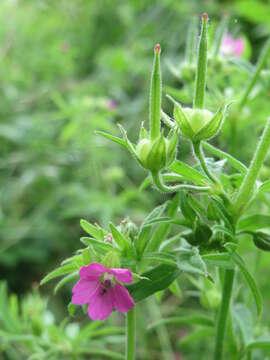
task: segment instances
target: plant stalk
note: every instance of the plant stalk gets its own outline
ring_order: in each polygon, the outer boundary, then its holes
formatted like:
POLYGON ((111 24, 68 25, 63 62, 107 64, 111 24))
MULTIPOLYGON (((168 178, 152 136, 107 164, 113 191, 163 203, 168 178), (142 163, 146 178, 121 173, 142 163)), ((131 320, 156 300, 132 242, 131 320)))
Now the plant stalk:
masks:
POLYGON ((248 84, 248 85, 239 103, 238 108, 240 112, 246 103, 251 92, 254 87, 265 64, 270 54, 270 38, 269 38, 265 45, 265 46, 259 59, 254 73, 248 84))
POLYGON ((247 173, 238 192, 236 197, 234 201, 234 213, 240 215, 243 210, 245 206, 249 201, 254 191, 254 186, 260 170, 267 155, 268 151, 270 147, 270 117, 267 121, 265 128, 254 155, 247 173))
POLYGON ((205 174, 213 183, 217 183, 217 181, 213 175, 211 173, 206 164, 200 141, 196 143, 192 143, 195 156, 196 156, 200 164, 202 169, 205 174))
POLYGON ((218 313, 216 327, 216 336, 215 345, 214 360, 222 360, 223 356, 224 342, 225 337, 227 320, 229 312, 233 285, 234 277, 234 270, 228 269, 225 272, 222 293, 222 299, 220 307, 218 313))
POLYGON ((173 185, 169 186, 164 183, 162 176, 159 172, 152 172, 152 177, 153 183, 156 187, 159 190, 165 193, 173 193, 178 191, 185 190, 201 192, 208 192, 211 188, 207 186, 198 186, 186 184, 181 184, 173 185))
POLYGON ((125 359, 128 360, 135 360, 135 353, 136 333, 136 314, 135 307, 134 307, 127 313, 126 320, 126 354, 125 359))

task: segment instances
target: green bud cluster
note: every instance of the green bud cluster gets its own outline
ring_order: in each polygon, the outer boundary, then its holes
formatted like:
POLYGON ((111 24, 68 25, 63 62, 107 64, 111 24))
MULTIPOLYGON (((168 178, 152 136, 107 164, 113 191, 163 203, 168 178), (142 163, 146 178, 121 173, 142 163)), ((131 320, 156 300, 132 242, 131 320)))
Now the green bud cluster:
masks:
POLYGON ((177 124, 182 135, 193 142, 197 142, 209 139, 217 135, 221 127, 223 121, 225 117, 226 113, 227 106, 222 106, 215 114, 205 109, 195 108, 182 108, 180 104, 171 98, 174 104, 174 118, 177 124))
POLYGON ((169 166, 175 159, 178 140, 178 136, 176 131, 171 131, 167 138, 161 132, 160 136, 153 140, 148 137, 141 138, 138 143, 136 147, 136 153, 143 167, 148 170, 155 172, 169 166))
POLYGON ((161 89, 162 87, 161 82, 160 55, 161 49, 159 44, 156 44, 154 50, 154 58, 152 75, 151 79, 150 96, 150 114, 149 118, 150 126, 150 134, 145 130, 143 126, 141 127, 140 138, 136 148, 136 155, 142 166, 149 171, 156 172, 170 165, 175 158, 178 140, 177 130, 171 130, 166 138, 160 130, 161 106, 161 89))

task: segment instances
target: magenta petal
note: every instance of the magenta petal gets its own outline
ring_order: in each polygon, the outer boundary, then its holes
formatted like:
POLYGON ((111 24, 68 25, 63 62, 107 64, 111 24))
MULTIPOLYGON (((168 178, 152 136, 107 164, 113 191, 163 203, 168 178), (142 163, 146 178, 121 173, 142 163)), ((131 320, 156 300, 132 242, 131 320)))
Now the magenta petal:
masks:
POLYGON ((101 295, 100 288, 98 292, 97 290, 94 295, 91 298, 88 308, 88 313, 89 317, 93 320, 103 320, 108 317, 111 313, 113 309, 113 299, 111 291, 107 291, 107 293, 101 295))
POLYGON ((236 39, 235 42, 235 55, 240 56, 241 56, 244 50, 244 43, 242 39, 240 38, 238 39, 236 39))
POLYGON ((80 279, 75 285, 72 289, 73 296, 72 297, 72 302, 73 304, 82 305, 88 303, 89 303, 91 297, 95 292, 99 286, 99 284, 97 280, 95 281, 91 281, 83 279, 80 279))
POLYGON ((132 281, 132 272, 128 269, 117 268, 113 268, 109 270, 109 273, 113 275, 118 279, 116 280, 126 283, 131 283, 132 281))
POLYGON ((86 279, 92 279, 99 278, 103 273, 108 272, 108 270, 104 265, 97 263, 91 263, 91 264, 81 267, 80 271, 79 272, 80 277, 86 279))
POLYGON ((120 312, 126 312, 130 311, 131 308, 135 306, 134 300, 133 300, 128 291, 125 287, 119 284, 115 284, 114 288, 110 289, 113 294, 113 305, 119 313, 120 312))

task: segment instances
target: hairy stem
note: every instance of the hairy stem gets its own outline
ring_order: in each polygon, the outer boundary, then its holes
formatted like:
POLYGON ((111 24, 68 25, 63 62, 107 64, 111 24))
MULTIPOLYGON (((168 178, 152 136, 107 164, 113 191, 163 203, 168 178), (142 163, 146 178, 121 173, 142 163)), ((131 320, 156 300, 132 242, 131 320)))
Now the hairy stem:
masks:
POLYGON ((238 106, 239 110, 243 110, 242 109, 246 103, 251 92, 259 77, 261 71, 265 65, 266 62, 270 54, 270 40, 269 38, 257 63, 255 71, 249 82, 247 87, 240 101, 238 106))
POLYGON ((169 186, 164 183, 162 176, 159 172, 152 172, 152 174, 153 184, 161 191, 165 193, 171 193, 183 190, 187 190, 201 192, 208 192, 210 189, 210 187, 204 186, 197 186, 185 184, 182 184, 169 186))
POLYGON ((135 307, 134 307, 127 313, 126 326, 126 354, 125 359, 128 360, 135 360, 135 353, 136 333, 136 314, 135 307))
POLYGON ((260 170, 267 155, 270 145, 270 117, 267 121, 265 128, 254 155, 247 173, 238 192, 236 197, 234 201, 234 212, 239 215, 243 210, 253 194, 254 190, 254 186, 260 170))
POLYGON ((206 163, 201 145, 200 141, 196 143, 192 143, 193 147, 194 153, 200 163, 202 169, 205 174, 213 183, 217 183, 217 181, 213 175, 211 173, 206 164, 206 163))
POLYGON ((234 270, 225 270, 225 274, 224 279, 222 293, 222 299, 220 307, 218 313, 216 327, 216 334, 215 345, 214 360, 222 360, 223 356, 224 341, 225 337, 227 320, 229 312, 233 285, 234 277, 234 270))

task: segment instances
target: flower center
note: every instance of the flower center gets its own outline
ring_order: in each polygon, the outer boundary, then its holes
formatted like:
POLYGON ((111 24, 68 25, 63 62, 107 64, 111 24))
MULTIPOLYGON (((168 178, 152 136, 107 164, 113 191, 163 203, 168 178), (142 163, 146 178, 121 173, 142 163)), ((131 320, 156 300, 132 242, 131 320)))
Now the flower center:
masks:
POLYGON ((104 280, 101 284, 101 295, 103 295, 107 293, 108 289, 112 287, 112 285, 111 280, 104 280))

